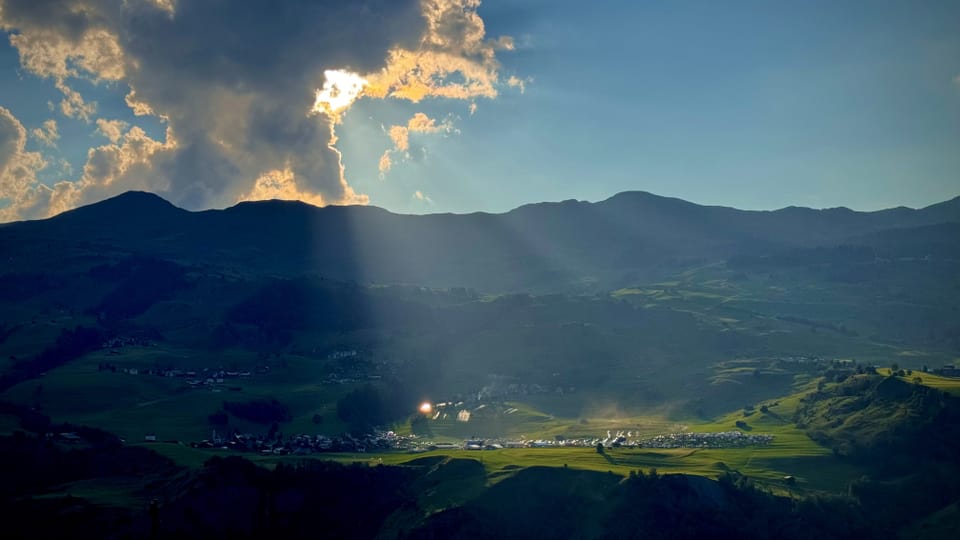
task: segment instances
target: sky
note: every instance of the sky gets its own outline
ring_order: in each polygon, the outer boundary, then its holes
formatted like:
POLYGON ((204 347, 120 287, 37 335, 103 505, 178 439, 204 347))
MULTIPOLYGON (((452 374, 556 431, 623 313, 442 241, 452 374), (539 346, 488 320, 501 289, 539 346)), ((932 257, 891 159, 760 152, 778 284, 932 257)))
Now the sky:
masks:
POLYGON ((0 205, 0 221, 41 218, 133 189, 151 191, 187 209, 224 208, 245 200, 284 198, 319 204, 372 204, 402 213, 505 211, 526 203, 572 199, 599 201, 625 190, 642 190, 700 203, 769 210, 792 205, 872 210, 902 205, 919 208, 960 195, 960 1, 732 1, 403 0, 253 1, 211 0, 0 0, 0 205))

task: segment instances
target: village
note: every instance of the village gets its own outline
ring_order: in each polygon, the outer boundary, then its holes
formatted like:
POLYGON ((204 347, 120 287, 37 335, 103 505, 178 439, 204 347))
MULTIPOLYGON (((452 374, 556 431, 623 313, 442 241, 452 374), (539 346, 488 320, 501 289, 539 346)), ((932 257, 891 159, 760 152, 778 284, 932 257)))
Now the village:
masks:
MULTIPOLYGON (((246 379, 271 373, 273 369, 269 363, 259 362, 250 369, 226 369, 222 367, 179 367, 155 365, 151 367, 124 367, 110 361, 98 362, 98 372, 116 373, 135 376, 151 376, 180 379, 189 387, 207 390, 214 393, 229 391, 237 392, 242 391, 242 387, 231 384, 231 380, 246 379)), ((355 350, 338 350, 325 356, 329 363, 325 368, 329 371, 320 381, 323 385, 340 385, 353 384, 365 381, 378 381, 393 372, 386 362, 372 362, 361 355, 355 350)), ((123 337, 111 339, 103 344, 101 348, 108 349, 110 357, 123 355, 123 348, 128 346, 155 347, 154 343, 123 337)))
MULTIPOLYGON (((746 434, 737 430, 717 433, 671 433, 648 438, 637 438, 632 431, 607 432, 605 437, 595 437, 540 439, 471 438, 460 442, 438 442, 412 435, 399 435, 392 431, 376 430, 364 435, 343 434, 336 436, 297 434, 285 437, 281 434, 270 436, 234 433, 230 435, 220 435, 214 430, 212 438, 188 444, 194 448, 217 449, 256 453, 263 455, 304 455, 333 452, 360 453, 390 451, 417 453, 439 450, 455 450, 482 451, 527 448, 657 448, 662 449, 685 448, 697 449, 706 448, 715 449, 770 445, 775 437, 765 434, 746 434)), ((157 437, 148 434, 145 442, 157 442, 157 437)))

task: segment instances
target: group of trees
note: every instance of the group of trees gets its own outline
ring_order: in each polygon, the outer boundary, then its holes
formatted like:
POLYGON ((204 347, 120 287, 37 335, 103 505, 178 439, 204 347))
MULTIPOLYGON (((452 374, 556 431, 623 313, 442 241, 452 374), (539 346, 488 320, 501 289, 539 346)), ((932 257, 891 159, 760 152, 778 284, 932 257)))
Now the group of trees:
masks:
POLYGON ((98 266, 89 271, 91 277, 118 284, 99 304, 89 310, 105 321, 112 321, 134 317, 143 313, 157 302, 171 297, 180 289, 187 285, 186 270, 179 265, 164 260, 138 257, 134 257, 116 263, 98 266))
POLYGON ((797 410, 795 420, 799 426, 805 427, 812 438, 832 448, 836 454, 873 466, 882 464, 883 470, 890 472, 911 470, 918 459, 932 459, 960 465, 955 449, 960 446, 960 399, 937 389, 908 382, 894 376, 861 375, 807 396, 797 410))
POLYGON ((15 363, 10 370, 0 376, 0 392, 22 381, 36 377, 43 373, 66 363, 101 347, 108 334, 102 330, 94 327, 77 326, 72 329, 62 329, 55 342, 34 357, 20 360, 15 363))

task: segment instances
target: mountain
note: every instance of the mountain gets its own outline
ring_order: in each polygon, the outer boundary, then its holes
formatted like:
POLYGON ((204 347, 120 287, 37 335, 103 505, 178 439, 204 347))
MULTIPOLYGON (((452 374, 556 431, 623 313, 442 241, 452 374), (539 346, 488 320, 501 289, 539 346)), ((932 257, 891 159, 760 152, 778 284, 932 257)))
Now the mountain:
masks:
POLYGON ((844 208, 820 210, 792 207, 774 211, 748 211, 716 206, 705 206, 643 192, 624 192, 597 203, 578 201, 530 204, 505 213, 399 215, 373 206, 316 207, 300 202, 279 201, 245 202, 227 209, 190 212, 176 207, 154 194, 130 192, 44 220, 11 223, 0 226, 0 251, 7 257, 9 269, 85 256, 91 250, 110 250, 288 276, 310 274, 357 282, 406 283, 438 287, 463 286, 485 291, 553 291, 609 289, 659 278, 691 266, 724 260, 737 255, 765 256, 796 249, 871 244, 886 235, 905 245, 926 233, 917 228, 960 223, 960 197, 919 210, 902 207, 874 212, 858 212, 844 208), (47 257, 39 259, 38 246, 48 247, 47 257))

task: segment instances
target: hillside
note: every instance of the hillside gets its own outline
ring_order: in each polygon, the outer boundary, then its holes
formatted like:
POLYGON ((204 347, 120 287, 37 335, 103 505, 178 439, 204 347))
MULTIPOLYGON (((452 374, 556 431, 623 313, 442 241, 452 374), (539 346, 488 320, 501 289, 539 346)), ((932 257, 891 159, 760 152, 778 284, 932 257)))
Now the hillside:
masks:
POLYGON ((17 461, 4 506, 19 516, 53 515, 48 533, 72 526, 146 534, 152 522, 144 507, 156 497, 170 534, 236 536, 314 531, 317 518, 338 534, 361 537, 654 537, 664 529, 676 536, 796 537, 876 537, 900 530, 939 531, 955 520, 957 400, 934 388, 955 389, 957 379, 923 374, 926 380, 876 375, 873 366, 938 367, 960 358, 960 223, 957 200, 920 210, 901 208, 872 213, 791 208, 768 213, 702 206, 643 193, 626 193, 598 203, 570 201, 525 206, 504 214, 401 216, 373 207, 319 207, 280 201, 241 204, 223 211, 188 212, 146 193, 131 193, 46 220, 0 225, 0 394, 0 444, 17 461), (484 452, 449 449, 469 438, 487 441, 484 452), (869 518, 871 512, 895 504, 909 512, 869 518), (637 475, 652 467, 670 476, 637 475), (903 490, 925 493, 904 502, 903 490))
MULTIPOLYGON (((768 255, 792 249, 866 242, 869 235, 880 232, 960 222, 960 198, 919 210, 900 208, 875 212, 856 212, 846 209, 816 210, 792 207, 770 212, 704 206, 641 192, 626 192, 597 203, 573 201, 527 205, 503 214, 439 214, 419 216, 397 215, 375 207, 314 207, 303 203, 274 201, 242 203, 224 210, 189 212, 178 209, 154 195, 132 192, 42 221, 13 223, 0 226, 0 249, 6 255, 8 272, 81 257, 93 250, 112 250, 250 271, 296 275, 307 273, 356 282, 405 283, 434 287, 462 286, 488 292, 525 291, 546 292, 606 290, 664 277, 694 265, 724 260, 735 255, 768 255)), ((948 255, 956 259, 955 245, 948 255)))
MULTIPOLYGON (((95 425, 138 439, 151 430, 173 439, 197 440, 211 433, 208 418, 221 410, 222 392, 234 392, 233 400, 279 399, 290 409, 284 430, 339 432, 336 402, 363 383, 405 390, 391 395, 389 420, 404 418, 419 400, 490 394, 530 403, 537 410, 573 421, 612 409, 627 414, 709 417, 790 392, 796 380, 820 369, 801 362, 846 359, 866 364, 940 367, 960 355, 960 264, 955 223, 922 224, 952 218, 957 200, 921 210, 898 209, 871 213, 790 208, 770 213, 702 206, 643 193, 624 193, 599 203, 567 202, 530 205, 505 214, 401 216, 371 207, 317 207, 281 201, 245 203, 223 211, 187 212, 147 193, 130 193, 49 219, 0 226, 0 245, 8 263, 0 273, 0 388, 5 399, 41 407, 58 418, 95 425), (240 383, 193 387, 178 378, 123 377, 123 372, 264 372, 240 383), (522 283, 554 293, 485 294, 522 283), (471 287, 430 287, 447 281, 471 287), (383 282, 415 280, 410 286, 383 282)), ((232 418, 230 428, 264 429, 232 418)), ((496 419, 491 430, 521 429, 496 419)), ((470 427, 460 426, 449 434, 468 437, 470 427)))

